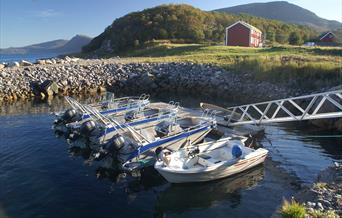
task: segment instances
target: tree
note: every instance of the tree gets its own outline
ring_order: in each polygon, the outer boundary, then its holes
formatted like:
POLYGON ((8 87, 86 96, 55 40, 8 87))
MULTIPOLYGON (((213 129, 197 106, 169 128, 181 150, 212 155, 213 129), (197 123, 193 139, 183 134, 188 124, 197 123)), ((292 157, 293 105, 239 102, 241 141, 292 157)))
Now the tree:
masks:
POLYGON ((298 45, 302 43, 302 40, 300 34, 297 32, 291 32, 288 39, 289 43, 289 44, 294 45, 298 45))
POLYGON ((287 43, 288 39, 288 38, 287 34, 281 31, 277 31, 276 34, 275 39, 278 43, 283 44, 287 43))
POLYGON ((267 40, 272 43, 273 42, 275 41, 275 33, 273 29, 268 29, 266 33, 266 40, 267 40))

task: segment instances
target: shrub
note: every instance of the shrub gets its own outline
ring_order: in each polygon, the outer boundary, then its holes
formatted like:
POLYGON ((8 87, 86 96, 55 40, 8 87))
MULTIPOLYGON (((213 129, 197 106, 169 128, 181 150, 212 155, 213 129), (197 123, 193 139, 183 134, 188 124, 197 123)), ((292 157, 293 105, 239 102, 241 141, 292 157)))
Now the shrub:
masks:
POLYGON ((281 214, 283 218, 305 218, 305 216, 306 210, 304 206, 300 204, 293 200, 290 202, 286 200, 285 199, 281 209, 281 214))

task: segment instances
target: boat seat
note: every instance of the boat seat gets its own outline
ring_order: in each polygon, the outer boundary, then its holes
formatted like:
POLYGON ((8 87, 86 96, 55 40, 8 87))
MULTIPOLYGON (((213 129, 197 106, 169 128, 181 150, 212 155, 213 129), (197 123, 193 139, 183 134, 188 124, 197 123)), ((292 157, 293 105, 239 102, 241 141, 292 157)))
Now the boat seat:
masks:
POLYGON ((192 168, 197 162, 198 164, 198 160, 199 158, 200 157, 196 156, 192 158, 188 158, 187 161, 186 159, 183 165, 183 169, 187 169, 192 168))
POLYGON ((222 161, 214 158, 213 158, 210 156, 203 154, 202 154, 198 156, 198 164, 203 165, 201 166, 208 167, 214 165, 221 162, 222 161))

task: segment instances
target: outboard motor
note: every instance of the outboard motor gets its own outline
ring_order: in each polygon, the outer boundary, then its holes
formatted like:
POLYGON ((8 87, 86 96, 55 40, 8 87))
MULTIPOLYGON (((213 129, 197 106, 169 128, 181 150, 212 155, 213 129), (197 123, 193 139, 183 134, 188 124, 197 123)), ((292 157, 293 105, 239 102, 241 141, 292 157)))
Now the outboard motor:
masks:
POLYGON ((73 109, 69 109, 67 110, 66 110, 63 116, 64 121, 68 122, 73 120, 73 118, 75 118, 77 114, 77 112, 73 109))
POLYGON ((125 115, 125 121, 128 122, 133 120, 136 119, 137 115, 136 113, 138 112, 134 111, 128 111, 125 115))
POLYGON ((193 158, 200 153, 200 151, 198 147, 194 149, 189 151, 188 156, 188 157, 193 158))
POLYGON ((85 122, 81 125, 80 129, 80 133, 83 135, 88 135, 93 131, 94 131, 96 127, 96 123, 92 120, 90 120, 85 122))
POLYGON ((125 145, 125 141, 124 137, 118 134, 116 135, 112 138, 112 145, 113 145, 115 150, 118 151, 122 149, 125 145))
POLYGON ((233 157, 238 158, 242 155, 242 150, 240 146, 238 145, 233 145, 232 149, 232 153, 233 157))

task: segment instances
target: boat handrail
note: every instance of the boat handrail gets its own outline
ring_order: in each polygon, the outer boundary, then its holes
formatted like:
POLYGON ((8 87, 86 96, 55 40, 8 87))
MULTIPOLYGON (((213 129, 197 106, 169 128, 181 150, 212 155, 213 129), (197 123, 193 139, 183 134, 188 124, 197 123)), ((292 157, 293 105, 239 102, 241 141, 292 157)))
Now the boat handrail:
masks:
POLYGON ((65 96, 66 101, 67 101, 72 108, 76 110, 80 110, 83 113, 87 112, 86 111, 86 110, 83 105, 76 100, 68 96, 65 96))

